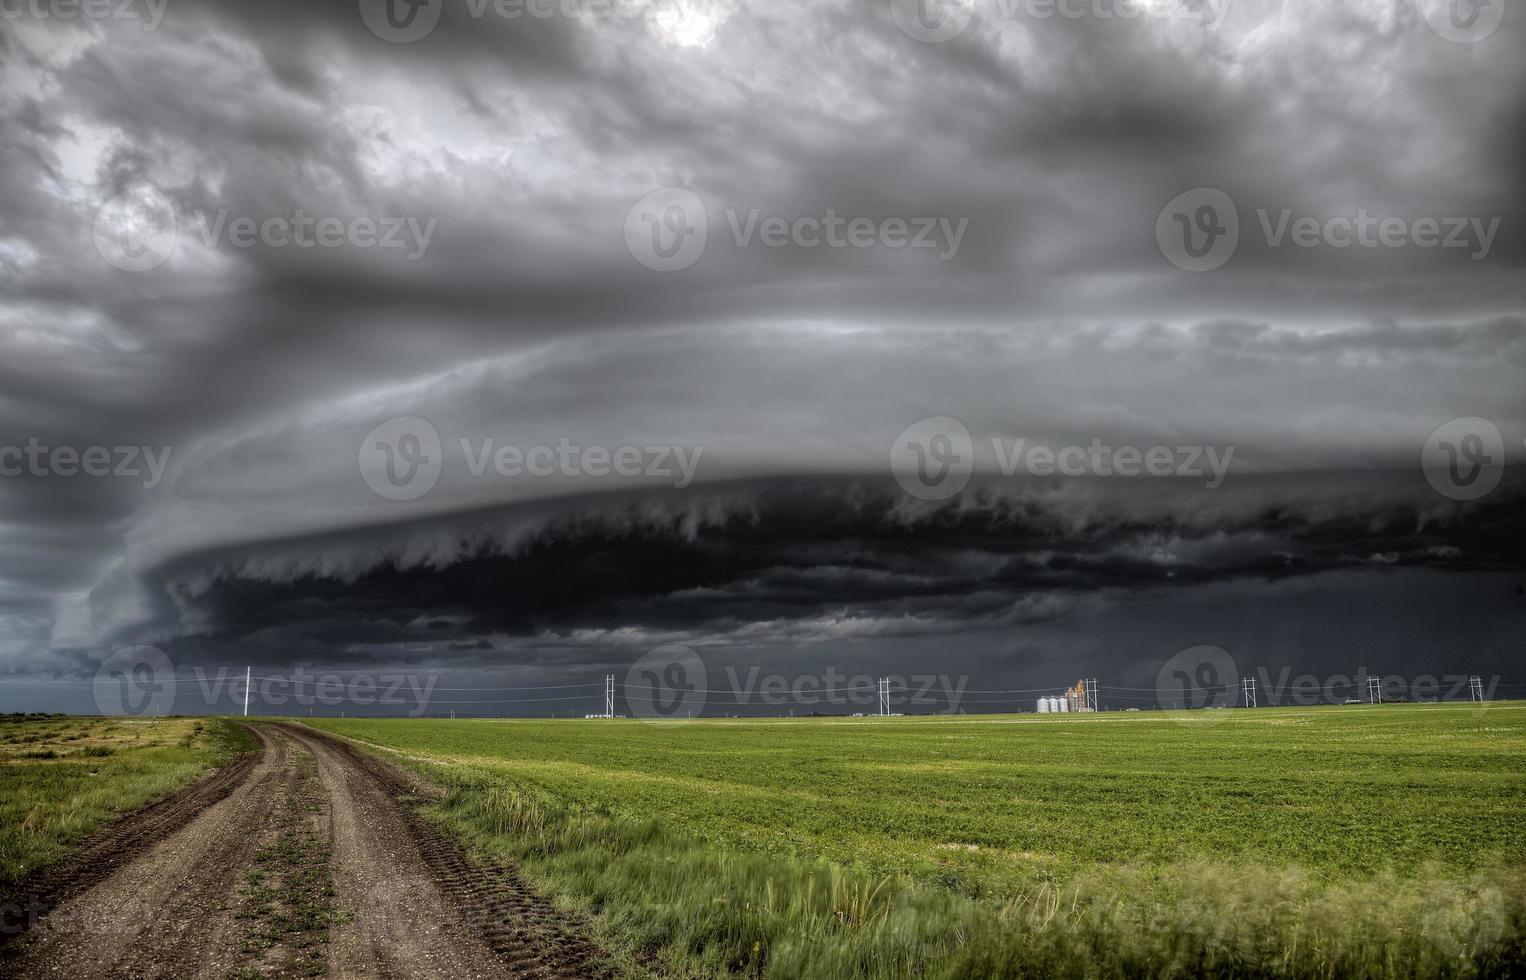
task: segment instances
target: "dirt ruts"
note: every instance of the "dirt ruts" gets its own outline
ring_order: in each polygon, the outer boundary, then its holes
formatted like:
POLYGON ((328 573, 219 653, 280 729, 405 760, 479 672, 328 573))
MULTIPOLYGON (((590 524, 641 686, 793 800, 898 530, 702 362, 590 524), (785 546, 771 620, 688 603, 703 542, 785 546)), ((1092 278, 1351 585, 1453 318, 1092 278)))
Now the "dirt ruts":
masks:
POLYGON ((115 820, 87 838, 66 859, 22 883, 17 895, 6 895, 7 903, 31 918, 44 915, 112 875, 154 843, 181 830, 209 808, 223 800, 246 781, 261 755, 257 751, 239 755, 233 762, 176 793, 115 820))
POLYGON ((183 792, 117 822, 31 890, 47 916, 0 955, 0 977, 261 977, 266 976, 591 978, 605 976, 600 949, 508 867, 488 867, 469 860, 452 840, 416 814, 414 785, 402 773, 333 736, 295 725, 250 723, 263 747, 183 792))

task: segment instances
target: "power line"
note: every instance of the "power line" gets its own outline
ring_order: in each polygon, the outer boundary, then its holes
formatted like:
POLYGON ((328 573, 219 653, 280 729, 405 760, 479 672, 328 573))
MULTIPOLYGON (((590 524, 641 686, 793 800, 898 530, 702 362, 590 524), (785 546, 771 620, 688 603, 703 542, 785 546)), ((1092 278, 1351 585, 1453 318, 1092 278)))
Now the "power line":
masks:
MULTIPOLYGON (((497 688, 483 687, 451 688, 434 687, 430 690, 453 692, 512 692, 579 689, 605 686, 604 682, 559 685, 497 688)), ((255 677, 255 681, 276 681, 295 684, 314 685, 321 683, 332 685, 333 680, 299 679, 285 678, 273 677, 255 677)), ((378 676, 385 674, 395 677, 401 671, 379 671, 374 673, 378 676)))

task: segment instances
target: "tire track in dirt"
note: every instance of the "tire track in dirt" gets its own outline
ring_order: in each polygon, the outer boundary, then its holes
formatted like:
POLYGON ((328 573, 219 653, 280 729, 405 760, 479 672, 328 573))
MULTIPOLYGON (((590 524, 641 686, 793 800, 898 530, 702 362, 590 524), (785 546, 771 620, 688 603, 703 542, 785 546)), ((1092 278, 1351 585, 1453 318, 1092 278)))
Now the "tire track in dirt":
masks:
MULTIPOLYGON (((222 799, 194 814, 180 829, 152 842, 147 838, 151 827, 139 827, 127 837, 126 850, 113 853, 117 870, 58 907, 21 942, 17 957, 0 965, 0 973, 28 977, 223 977, 242 961, 243 926, 228 910, 240 870, 250 863, 287 772, 287 741, 255 727, 263 752, 222 799)), ((193 793, 182 805, 205 802, 205 794, 193 793)))
POLYGON ((0 957, 0 977, 124 978, 305 976, 443 978, 513 977, 531 980, 589 980, 608 976, 600 950, 509 868, 491 868, 470 861, 453 841, 414 811, 415 787, 403 773, 336 737, 291 724, 249 722, 262 748, 180 794, 130 816, 96 838, 46 886, 58 907, 0 957))
POLYGON ((230 980, 257 980, 264 977, 319 976, 326 972, 326 956, 332 925, 344 917, 334 901, 329 800, 317 783, 315 759, 293 742, 283 780, 283 797, 266 825, 265 834, 253 856, 253 867, 244 869, 236 894, 235 914, 242 924, 241 964, 230 976, 230 980))
POLYGON ((601 976, 599 950, 508 868, 489 868, 469 861, 454 842, 417 815, 409 804, 415 795, 406 777, 390 766, 329 735, 302 727, 282 726, 317 759, 319 776, 331 794, 336 878, 341 906, 355 911, 352 920, 335 928, 330 953, 331 970, 341 976, 422 977, 479 977, 508 976, 541 980, 576 980, 601 976))
MULTIPOLYGON (((88 836, 71 854, 62 861, 23 881, 5 897, 7 906, 22 913, 20 921, 7 921, 6 926, 19 925, 23 931, 66 901, 89 890, 138 857, 150 846, 187 826, 205 810, 225 799, 244 782, 260 758, 260 751, 241 753, 233 762, 177 792, 123 816, 88 836)), ((0 944, 16 938, 8 932, 0 936, 0 944)))

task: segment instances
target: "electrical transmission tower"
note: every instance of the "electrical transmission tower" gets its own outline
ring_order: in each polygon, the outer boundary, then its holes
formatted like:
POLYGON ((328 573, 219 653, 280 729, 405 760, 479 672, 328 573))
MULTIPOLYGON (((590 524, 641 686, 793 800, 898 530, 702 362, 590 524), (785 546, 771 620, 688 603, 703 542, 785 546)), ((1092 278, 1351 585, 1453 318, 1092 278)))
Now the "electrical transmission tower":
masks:
POLYGON ((1486 700, 1481 677, 1477 676, 1472 676, 1469 681, 1470 701, 1475 702, 1482 702, 1486 700))
POLYGON ((615 697, 615 674, 606 675, 605 698, 605 717, 612 719, 615 717, 614 703, 615 697))
POLYGON ((1098 682, 1096 678, 1091 678, 1086 680, 1085 685, 1085 710, 1089 712, 1095 712, 1100 711, 1098 682))
POLYGON ((1372 676, 1367 677, 1367 683, 1369 699, 1369 704, 1382 704, 1382 683, 1380 678, 1372 676))
POLYGON ((1242 692, 1244 700, 1244 707, 1249 708, 1254 708, 1258 707, 1256 680, 1254 677, 1242 679, 1242 692))
POLYGON ((879 715, 882 717, 890 715, 890 680, 887 678, 879 678, 878 685, 879 715))

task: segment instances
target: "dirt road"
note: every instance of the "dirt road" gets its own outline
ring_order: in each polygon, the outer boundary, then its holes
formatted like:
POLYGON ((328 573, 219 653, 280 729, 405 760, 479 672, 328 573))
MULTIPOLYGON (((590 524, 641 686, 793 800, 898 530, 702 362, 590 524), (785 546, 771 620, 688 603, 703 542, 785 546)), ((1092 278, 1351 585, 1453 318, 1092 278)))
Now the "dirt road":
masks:
POLYGON ((599 950, 507 868, 487 868, 467 860, 454 843, 414 813, 414 787, 404 775, 336 738, 298 726, 251 723, 263 749, 157 806, 136 813, 89 841, 78 856, 41 885, 39 905, 52 910, 0 956, 0 977, 264 977, 268 976, 581 978, 602 976, 599 950))

